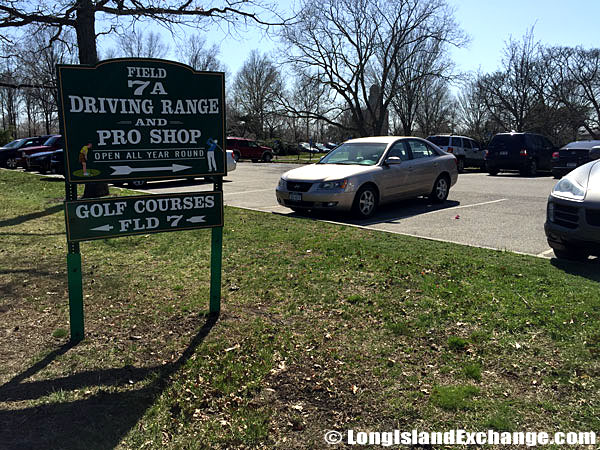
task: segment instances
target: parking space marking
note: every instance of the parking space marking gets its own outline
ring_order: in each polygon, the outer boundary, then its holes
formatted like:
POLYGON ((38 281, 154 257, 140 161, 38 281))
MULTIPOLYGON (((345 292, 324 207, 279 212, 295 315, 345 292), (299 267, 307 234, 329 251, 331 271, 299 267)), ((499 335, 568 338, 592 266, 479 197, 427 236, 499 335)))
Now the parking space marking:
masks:
POLYGON ((268 189, 264 189, 250 190, 235 192, 226 192, 225 191, 224 196, 233 195, 247 194, 249 193, 264 192, 273 191, 274 194, 274 189, 270 188, 268 189))
MULTIPOLYGON (((461 209, 478 206, 502 202, 508 200, 505 198, 489 201, 472 204, 466 205, 461 205, 453 207, 439 209, 432 211, 421 213, 420 212, 419 217, 431 214, 442 212, 446 212, 451 211, 457 209, 461 209)), ((373 222, 367 222, 362 225, 367 226, 378 224, 381 223, 381 219, 373 222)), ((386 223, 396 224, 401 223, 401 221, 405 219, 387 221, 386 223)))

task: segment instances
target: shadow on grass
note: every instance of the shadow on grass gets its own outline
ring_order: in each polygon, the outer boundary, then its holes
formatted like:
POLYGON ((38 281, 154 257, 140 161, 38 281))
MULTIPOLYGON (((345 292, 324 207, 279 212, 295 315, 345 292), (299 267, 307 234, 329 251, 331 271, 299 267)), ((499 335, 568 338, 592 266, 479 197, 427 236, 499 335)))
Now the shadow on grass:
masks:
POLYGON ((38 211, 33 213, 27 214, 10 219, 0 221, 0 227, 5 227, 17 225, 21 224, 28 221, 33 220, 53 214, 63 210, 64 209, 62 204, 59 204, 46 209, 42 211, 38 211))
POLYGON ((204 324, 177 361, 161 366, 138 368, 128 366, 121 368, 85 372, 59 379, 28 382, 22 382, 50 364, 58 357, 68 352, 74 344, 67 344, 55 350, 42 360, 0 387, 0 402, 14 402, 37 399, 52 394, 58 394, 68 390, 101 387, 100 391, 89 398, 69 402, 44 404, 39 406, 0 410, 0 448, 21 449, 59 448, 64 449, 114 449, 168 386, 170 377, 185 364, 209 333, 218 320, 218 316, 207 316, 204 324), (106 392, 102 387, 127 386, 148 379, 148 384, 141 388, 118 392, 106 392))
POLYGON ((551 259, 551 264, 561 270, 567 273, 587 278, 594 281, 600 282, 600 256, 595 258, 586 260, 585 262, 578 262, 559 259, 555 258, 551 259))

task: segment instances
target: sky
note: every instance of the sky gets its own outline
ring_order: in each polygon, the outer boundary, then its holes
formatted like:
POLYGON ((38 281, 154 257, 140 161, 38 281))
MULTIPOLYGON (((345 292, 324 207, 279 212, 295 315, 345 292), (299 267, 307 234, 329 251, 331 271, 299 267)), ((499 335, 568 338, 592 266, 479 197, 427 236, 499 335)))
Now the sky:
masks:
MULTIPOLYGON (((450 53, 458 72, 475 72, 480 70, 486 74, 500 68, 504 48, 510 38, 521 41, 524 35, 533 27, 535 40, 545 45, 600 47, 600 0, 446 0, 455 10, 455 17, 460 27, 470 37, 470 42, 463 48, 453 48, 450 53)), ((226 65, 229 76, 235 76, 253 49, 257 49, 262 53, 274 52, 278 45, 275 39, 252 27, 233 36, 215 26, 203 33, 209 44, 216 43, 220 48, 219 59, 226 65)), ((294 0, 280 0, 277 4, 280 11, 284 16, 291 11, 294 0)), ((150 27, 158 31, 158 27, 148 22, 146 30, 150 27)), ((170 39, 169 34, 163 33, 165 41, 170 39)), ((166 56, 172 58, 175 54, 171 54, 166 56)))
MULTIPOLYGON (((459 72, 476 71, 491 72, 499 68, 505 43, 511 38, 521 40, 525 33, 533 27, 535 39, 546 45, 555 45, 593 47, 600 47, 600 0, 447 0, 449 4, 455 8, 455 17, 461 27, 469 36, 471 40, 466 48, 453 49, 452 56, 459 72)), ((262 52, 272 51, 277 45, 269 38, 256 31, 250 31, 243 34, 239 40, 222 36, 222 32, 214 29, 209 33, 213 36, 211 40, 221 46, 220 58, 227 66, 233 75, 237 72, 252 49, 258 49, 262 52)), ((291 1, 279 1, 279 6, 283 12, 291 1)))

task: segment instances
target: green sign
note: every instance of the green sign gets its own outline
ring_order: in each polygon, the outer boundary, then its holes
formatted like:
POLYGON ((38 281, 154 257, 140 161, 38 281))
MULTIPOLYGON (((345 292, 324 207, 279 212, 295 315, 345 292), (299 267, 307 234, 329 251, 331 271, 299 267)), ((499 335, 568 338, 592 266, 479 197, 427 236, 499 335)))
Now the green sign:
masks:
POLYGON ((70 183, 107 182, 146 179, 168 179, 226 174, 224 73, 218 72, 196 72, 191 67, 170 61, 147 59, 117 59, 101 62, 94 66, 58 65, 59 110, 61 123, 65 138, 65 178, 70 183))
POLYGON ((97 199, 70 201, 65 202, 67 240, 72 242, 140 234, 217 227, 223 226, 223 203, 222 192, 199 192, 172 194, 118 197, 107 199, 97 199))

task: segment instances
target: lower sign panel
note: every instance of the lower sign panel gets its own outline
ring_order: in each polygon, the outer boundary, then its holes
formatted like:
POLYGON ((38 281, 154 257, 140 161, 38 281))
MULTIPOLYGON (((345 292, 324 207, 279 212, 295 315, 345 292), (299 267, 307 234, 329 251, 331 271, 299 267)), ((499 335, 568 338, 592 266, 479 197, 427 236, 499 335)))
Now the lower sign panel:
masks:
POLYGON ((215 227, 223 226, 223 199, 222 192, 199 192, 191 193, 120 197, 107 199, 94 199, 65 202, 67 241, 82 241, 132 235, 215 227))

